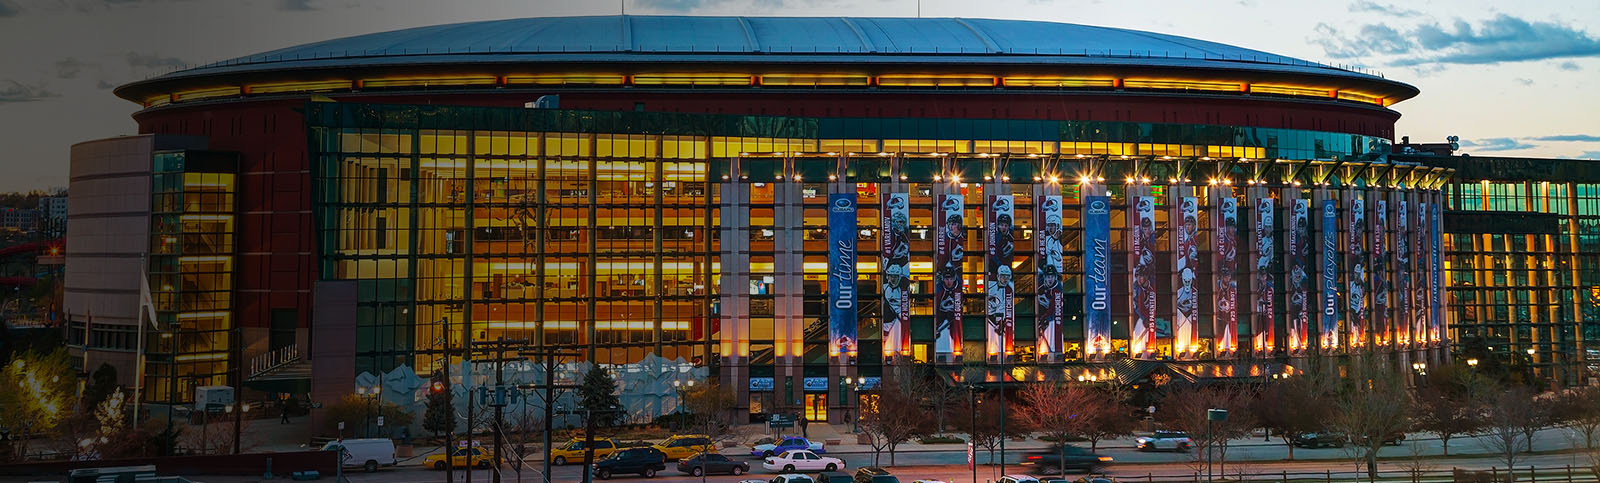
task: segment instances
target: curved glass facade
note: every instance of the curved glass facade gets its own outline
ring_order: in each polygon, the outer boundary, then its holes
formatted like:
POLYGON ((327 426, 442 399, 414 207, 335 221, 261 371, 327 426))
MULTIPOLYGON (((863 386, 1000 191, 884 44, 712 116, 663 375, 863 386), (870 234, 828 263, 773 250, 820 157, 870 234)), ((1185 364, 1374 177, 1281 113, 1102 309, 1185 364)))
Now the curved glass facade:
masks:
POLYGON ((408 364, 424 372, 436 367, 442 344, 504 337, 579 348, 597 364, 630 364, 653 354, 715 366, 752 414, 803 403, 809 417, 826 420, 830 389, 884 376, 886 366, 911 362, 1024 365, 1093 364, 1119 360, 1271 360, 1360 348, 1423 349, 1445 344, 1438 279, 1439 188, 1447 169, 1388 161, 1386 139, 1334 133, 1220 126, 1068 121, 806 118, 313 103, 308 105, 322 279, 357 282, 357 371, 378 371, 408 364))

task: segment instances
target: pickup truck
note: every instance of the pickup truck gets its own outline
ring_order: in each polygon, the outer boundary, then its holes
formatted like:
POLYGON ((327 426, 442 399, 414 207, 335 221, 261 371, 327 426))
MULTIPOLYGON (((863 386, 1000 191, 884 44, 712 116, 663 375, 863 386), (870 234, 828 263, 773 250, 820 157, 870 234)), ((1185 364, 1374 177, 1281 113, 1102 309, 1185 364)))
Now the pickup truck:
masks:
POLYGON ((768 458, 782 453, 786 451, 797 450, 808 450, 820 454, 825 453, 824 445, 822 443, 810 442, 806 439, 801 437, 786 437, 774 443, 755 445, 752 450, 751 455, 755 457, 768 458))

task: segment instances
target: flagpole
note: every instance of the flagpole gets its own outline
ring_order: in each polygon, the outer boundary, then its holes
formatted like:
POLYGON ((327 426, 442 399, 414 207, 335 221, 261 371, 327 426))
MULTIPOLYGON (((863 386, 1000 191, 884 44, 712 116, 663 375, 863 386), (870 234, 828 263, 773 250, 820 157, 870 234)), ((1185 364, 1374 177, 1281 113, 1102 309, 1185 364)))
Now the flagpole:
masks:
MULTIPOLYGON (((143 320, 148 315, 150 326, 156 324, 156 320, 148 277, 148 264, 147 255, 141 255, 139 306, 136 317, 138 327, 136 357, 136 377, 133 402, 132 417, 129 422, 131 428, 137 427, 142 399, 142 393, 145 380, 147 359, 146 346, 146 325, 143 320)), ((87 335, 84 346, 88 346, 87 335)), ((171 409, 169 404, 169 414, 171 409)))

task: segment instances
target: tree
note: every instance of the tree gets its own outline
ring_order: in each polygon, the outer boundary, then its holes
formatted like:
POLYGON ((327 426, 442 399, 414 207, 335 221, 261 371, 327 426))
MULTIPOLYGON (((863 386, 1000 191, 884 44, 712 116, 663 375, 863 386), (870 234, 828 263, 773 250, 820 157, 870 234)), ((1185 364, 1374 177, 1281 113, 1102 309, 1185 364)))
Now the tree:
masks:
POLYGON ((1164 427, 1186 432, 1190 436, 1197 464, 1202 453, 1211 455, 1212 461, 1221 463, 1221 472, 1225 474, 1228 447, 1231 440, 1247 436, 1252 428, 1257 427, 1256 421, 1250 410, 1254 397, 1248 388, 1233 386, 1212 386, 1200 387, 1191 386, 1182 388, 1175 388, 1162 402, 1162 406, 1156 415, 1164 427), (1209 409, 1221 409, 1229 411, 1226 420, 1213 422, 1206 419, 1209 409))
MULTIPOLYGON (((1018 422, 1030 431, 1042 434, 1044 438, 1055 440, 1062 461, 1065 462, 1065 443, 1069 438, 1083 436, 1097 423, 1093 418, 1099 413, 1083 410, 1095 404, 1105 396, 1090 388, 1062 383, 1039 383, 1023 387, 1018 396, 1025 403, 1015 408, 1018 422)), ((1061 477, 1065 479, 1066 465, 1061 464, 1061 477)))
POLYGON ((596 364, 587 371, 578 390, 581 406, 586 412, 584 416, 585 461, 594 461, 594 434, 596 427, 609 427, 618 424, 622 418, 621 405, 615 381, 608 370, 596 364))
POLYGON ((1352 357, 1347 376, 1337 391, 1329 426, 1344 433, 1354 447, 1358 449, 1371 477, 1376 478, 1378 453, 1386 440, 1411 428, 1409 413, 1412 406, 1409 392, 1402 377, 1388 366, 1386 362, 1370 356, 1352 357))
MULTIPOLYGON (((358 395, 352 394, 345 396, 339 401, 325 408, 328 426, 323 428, 326 434, 344 434, 337 429, 337 423, 344 422, 348 432, 353 435, 359 427, 365 435, 372 435, 378 431, 377 418, 384 417, 384 427, 388 428, 409 426, 413 421, 414 417, 412 413, 399 405, 381 400, 369 400, 358 395)), ((227 432, 231 433, 231 424, 227 432)))
POLYGON ((1137 429, 1138 421, 1134 416, 1135 408, 1123 403, 1121 398, 1116 394, 1101 393, 1103 397, 1098 398, 1084 408, 1084 412, 1089 414, 1090 420, 1094 422, 1082 435, 1090 444, 1090 452, 1097 451, 1099 441, 1116 438, 1132 434, 1137 429))
POLYGON ((932 433, 944 435, 947 426, 947 418, 953 405, 965 400, 965 392, 945 382, 939 372, 933 365, 926 363, 915 363, 901 369, 905 375, 896 379, 902 380, 901 386, 914 395, 919 405, 926 409, 933 420, 932 433))
POLYGON ((870 393, 860 404, 860 416, 859 429, 868 439, 874 453, 874 466, 879 464, 881 453, 886 449, 889 453, 891 467, 895 464, 896 448, 901 444, 927 431, 927 416, 907 389, 891 379, 883 384, 879 390, 870 393))
POLYGON ((732 412, 737 402, 736 396, 732 390, 716 383, 694 386, 684 392, 684 405, 689 414, 688 420, 689 426, 715 442, 722 442, 734 433, 735 427, 730 420, 732 412))
POLYGON ((1289 461, 1294 459, 1294 438, 1301 434, 1323 430, 1331 410, 1331 386, 1320 373, 1313 372, 1279 381, 1265 387, 1264 391, 1252 402, 1252 410, 1260 424, 1272 432, 1276 432, 1287 448, 1289 461))
POLYGON ((1453 437, 1473 434, 1482 427, 1482 409, 1478 406, 1479 402, 1451 392, 1443 388, 1428 387, 1418 391, 1413 401, 1414 409, 1412 413, 1415 430, 1434 434, 1440 438, 1444 454, 1448 456, 1449 442, 1453 437))
POLYGON ((1546 393, 1531 395, 1527 402, 1529 403, 1525 408, 1521 427, 1524 437, 1525 451, 1531 453, 1534 440, 1539 430, 1556 424, 1555 406, 1557 403, 1555 395, 1546 393))
POLYGON ((1554 412, 1557 419, 1577 430, 1584 438, 1584 448, 1589 449, 1595 449, 1594 438, 1597 432, 1600 432, 1600 386, 1585 386, 1567 390, 1559 395, 1554 412))
POLYGON ((9 428, 14 436, 24 436, 11 439, 12 454, 20 458, 27 454, 30 442, 34 436, 48 433, 72 414, 70 396, 75 377, 70 367, 70 359, 62 348, 46 353, 31 352, 20 353, 0 370, 0 409, 0 425, 9 428))
POLYGON ((997 450, 1002 438, 1000 405, 990 401, 998 401, 999 393, 984 393, 979 401, 975 391, 972 397, 959 403, 952 413, 953 426, 968 436, 968 441, 976 448, 985 448, 988 452, 989 460, 988 464, 993 464, 995 451, 997 450))
MULTIPOLYGON (((434 393, 430 393, 427 398, 422 425, 423 429, 433 433, 437 437, 443 437, 444 433, 454 430, 456 423, 454 408, 453 395, 448 389, 434 393)), ((452 442, 445 441, 448 447, 452 442)))
POLYGON ((92 372, 88 383, 83 389, 83 407, 90 408, 96 407, 114 391, 119 389, 117 382, 117 370, 112 366, 103 362, 99 367, 92 372))
POLYGON ((1517 460, 1517 452, 1521 448, 1524 435, 1522 431, 1527 419, 1525 408, 1531 404, 1531 395, 1521 386, 1513 386, 1502 390, 1492 396, 1487 397, 1487 403, 1483 405, 1484 409, 1485 423, 1479 433, 1483 438, 1484 446, 1500 456, 1508 468, 1514 467, 1517 460))

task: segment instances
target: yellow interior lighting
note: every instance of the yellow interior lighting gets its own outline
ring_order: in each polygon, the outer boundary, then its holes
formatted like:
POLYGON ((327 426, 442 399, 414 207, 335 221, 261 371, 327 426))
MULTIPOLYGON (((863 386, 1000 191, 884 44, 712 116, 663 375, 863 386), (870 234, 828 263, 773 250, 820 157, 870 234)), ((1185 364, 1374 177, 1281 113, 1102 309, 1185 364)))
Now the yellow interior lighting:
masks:
POLYGON ((164 94, 162 95, 149 97, 144 102, 145 107, 154 107, 169 104, 172 100, 172 95, 168 94, 164 94))
POLYGON ((781 73, 779 74, 766 74, 758 77, 759 84, 769 86, 866 86, 870 84, 871 77, 866 75, 846 74, 795 74, 781 73))
POLYGON ((184 91, 180 91, 174 94, 175 101, 187 101, 210 98, 232 96, 236 96, 242 94, 242 89, 237 86, 228 86, 226 87, 221 87, 202 89, 184 91))
POLYGON ((1200 81, 1176 79, 1123 79, 1123 87, 1128 88, 1176 90, 1230 91, 1235 92, 1241 91, 1244 87, 1240 83, 1200 81))
POLYGON ((185 256, 179 257, 179 261, 184 264, 193 263, 205 263, 228 262, 232 258, 228 256, 212 255, 213 256, 185 256))
POLYGON ((225 360, 227 357, 227 353, 217 352, 218 353, 194 354, 182 354, 177 356, 176 360, 180 362, 189 362, 212 361, 225 360))
POLYGON ((303 92, 323 92, 352 89, 354 82, 350 80, 327 80, 325 81, 298 82, 248 85, 245 89, 247 94, 261 94, 303 92))
POLYGON ((559 85, 623 85, 626 81, 626 76, 621 74, 569 73, 552 74, 512 75, 505 77, 506 84, 559 85))
POLYGON ((1328 89, 1303 86, 1266 84, 1250 84, 1250 92, 1255 93, 1273 94, 1299 96, 1312 97, 1329 97, 1330 90, 1328 89))
POLYGON ((1056 76, 1007 76, 1002 78, 1002 84, 1007 87, 1115 87, 1116 80, 1112 78, 1079 78, 1056 76))
POLYGON ((1337 94, 1338 99, 1355 101, 1365 103, 1383 105, 1383 99, 1380 97, 1358 92, 1346 91, 1338 91, 1337 94))
POLYGON ((965 87, 982 86, 992 87, 998 85, 998 80, 995 76, 960 74, 938 75, 904 74, 893 74, 877 76, 877 85, 895 87, 965 87))
POLYGON ((402 77, 367 79, 361 80, 361 87, 368 88, 413 87, 454 86, 489 85, 493 85, 498 82, 498 78, 494 76, 465 76, 463 77, 402 77))
POLYGON ((637 85, 690 85, 747 86, 754 84, 754 76, 747 74, 725 73, 648 73, 632 75, 632 84, 637 85))

